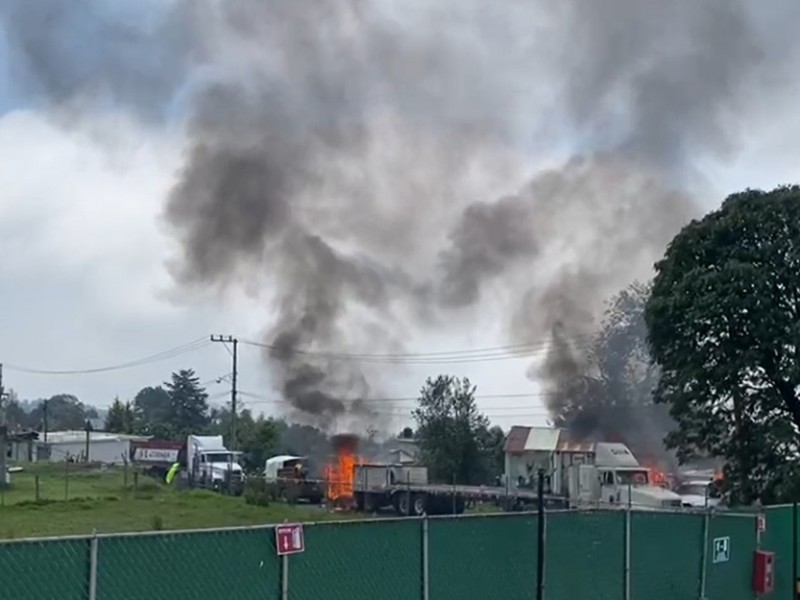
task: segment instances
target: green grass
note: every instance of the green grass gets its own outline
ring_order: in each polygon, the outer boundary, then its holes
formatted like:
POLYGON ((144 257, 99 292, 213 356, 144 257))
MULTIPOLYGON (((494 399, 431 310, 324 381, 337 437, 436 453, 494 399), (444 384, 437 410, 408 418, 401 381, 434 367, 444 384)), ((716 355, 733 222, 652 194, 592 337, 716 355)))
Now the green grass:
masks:
MULTIPOLYGON (((273 503, 266 507, 247 505, 241 497, 225 496, 202 490, 176 490, 140 474, 134 487, 134 473, 119 469, 97 470, 71 465, 66 475, 63 465, 26 465, 24 472, 12 474, 12 486, 0 493, 0 538, 12 538, 118 532, 131 531, 188 529, 274 523, 285 521, 315 521, 347 518, 347 513, 332 513, 314 508, 273 503), (36 476, 39 480, 39 499, 36 498, 36 476)), ((353 519, 364 515, 348 515, 353 519)))

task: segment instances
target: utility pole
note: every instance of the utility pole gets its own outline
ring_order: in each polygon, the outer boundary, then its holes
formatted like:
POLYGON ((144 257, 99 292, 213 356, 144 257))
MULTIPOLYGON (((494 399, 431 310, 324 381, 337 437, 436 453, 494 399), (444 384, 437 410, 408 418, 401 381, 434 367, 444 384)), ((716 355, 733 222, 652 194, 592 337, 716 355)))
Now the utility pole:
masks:
POLYGON ((48 440, 48 401, 46 398, 43 402, 42 412, 43 414, 43 431, 44 443, 46 444, 48 440))
POLYGON ((237 414, 237 357, 238 339, 232 336, 211 335, 210 339, 212 342, 227 343, 231 343, 233 347, 232 354, 232 373, 231 396, 231 431, 230 435, 231 439, 231 450, 236 452, 237 448, 236 434, 237 414))

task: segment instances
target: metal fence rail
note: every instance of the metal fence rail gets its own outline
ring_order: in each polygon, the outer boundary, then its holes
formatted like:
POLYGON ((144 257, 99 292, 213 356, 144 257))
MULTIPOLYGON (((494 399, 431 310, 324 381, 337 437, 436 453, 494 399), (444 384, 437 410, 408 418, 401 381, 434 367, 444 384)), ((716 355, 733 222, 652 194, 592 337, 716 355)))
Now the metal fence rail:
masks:
MULTIPOLYGON (((273 526, 10 541, 0 542, 0 600, 151 600, 158 597, 173 600, 320 600, 451 600, 499 598, 506 600, 533 600, 537 598, 537 514, 521 513, 305 524, 305 552, 280 559, 277 555, 273 526)), ((776 551, 777 578, 774 599, 789 600, 797 567, 795 508, 789 506, 766 510, 767 531, 758 535, 755 514, 684 514, 636 511, 554 511, 545 514, 544 597, 548 600, 752 600, 752 556, 758 546, 776 551)))

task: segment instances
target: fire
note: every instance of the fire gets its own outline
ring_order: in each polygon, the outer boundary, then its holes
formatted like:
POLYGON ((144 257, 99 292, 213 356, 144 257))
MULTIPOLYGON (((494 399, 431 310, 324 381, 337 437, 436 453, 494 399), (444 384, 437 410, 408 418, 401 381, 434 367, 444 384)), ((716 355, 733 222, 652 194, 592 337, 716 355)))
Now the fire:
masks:
POLYGON ((655 467, 648 468, 649 476, 649 480, 651 484, 659 487, 668 488, 670 487, 670 483, 669 478, 665 472, 655 467))
POLYGON ((355 465, 362 463, 357 455, 358 443, 358 437, 350 435, 340 435, 334 437, 332 441, 336 457, 324 468, 324 473, 326 485, 326 497, 330 502, 340 505, 350 505, 354 498, 355 465))
POLYGON ((347 500, 352 499, 354 490, 354 469, 358 461, 355 455, 347 452, 343 452, 338 454, 337 458, 325 467, 325 480, 327 485, 326 496, 330 501, 347 500))

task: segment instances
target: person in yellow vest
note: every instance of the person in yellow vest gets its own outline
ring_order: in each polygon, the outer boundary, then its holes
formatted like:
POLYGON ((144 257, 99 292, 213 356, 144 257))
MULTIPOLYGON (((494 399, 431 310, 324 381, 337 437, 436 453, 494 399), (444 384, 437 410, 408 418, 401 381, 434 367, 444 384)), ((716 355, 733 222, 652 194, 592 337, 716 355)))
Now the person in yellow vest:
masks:
POLYGON ((165 480, 166 484, 169 485, 173 482, 180 468, 180 464, 178 462, 174 462, 171 466, 166 475, 165 480))

